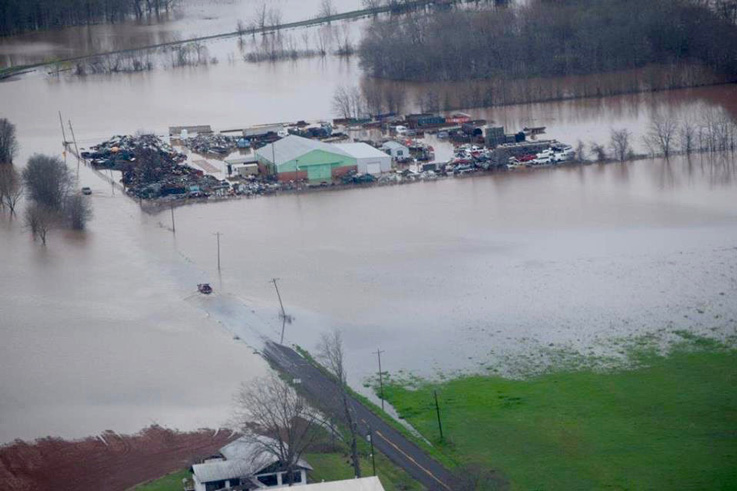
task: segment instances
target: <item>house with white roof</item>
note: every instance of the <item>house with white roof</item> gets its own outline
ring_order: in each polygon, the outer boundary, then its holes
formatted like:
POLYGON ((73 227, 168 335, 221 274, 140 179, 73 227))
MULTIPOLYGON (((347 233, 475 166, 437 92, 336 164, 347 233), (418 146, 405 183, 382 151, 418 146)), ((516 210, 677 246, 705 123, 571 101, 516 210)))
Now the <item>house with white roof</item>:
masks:
POLYGON ((401 160, 406 159, 410 157, 410 153, 409 148, 396 141, 391 140, 386 142, 382 145, 381 149, 392 157, 396 160, 401 160))
MULTIPOLYGON (((192 466, 194 491, 247 490, 279 487, 288 484, 288 478, 284 465, 274 453, 267 451, 266 447, 274 444, 275 440, 265 437, 259 437, 263 444, 246 437, 241 437, 220 449, 218 456, 192 466)), ((305 461, 300 459, 296 462, 293 477, 293 485, 305 485, 307 481, 307 472, 313 468, 305 461)))

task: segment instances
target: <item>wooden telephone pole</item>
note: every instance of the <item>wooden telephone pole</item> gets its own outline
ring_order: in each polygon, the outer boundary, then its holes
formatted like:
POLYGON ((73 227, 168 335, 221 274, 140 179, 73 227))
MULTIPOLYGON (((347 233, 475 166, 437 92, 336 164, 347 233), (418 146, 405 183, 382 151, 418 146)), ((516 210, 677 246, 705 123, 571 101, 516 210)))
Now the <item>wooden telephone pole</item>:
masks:
POLYGON ((280 340, 280 344, 283 345, 283 341, 286 321, 286 315, 285 311, 280 294, 277 283, 278 278, 273 278, 272 281, 276 290, 277 295, 280 303, 282 320, 283 321, 280 340))
POLYGON ((377 354, 378 359, 379 373, 380 391, 381 407, 383 411, 384 409, 384 400, 383 381, 383 377, 381 363, 381 355, 384 351, 381 350, 377 348, 377 351, 373 353, 377 354))

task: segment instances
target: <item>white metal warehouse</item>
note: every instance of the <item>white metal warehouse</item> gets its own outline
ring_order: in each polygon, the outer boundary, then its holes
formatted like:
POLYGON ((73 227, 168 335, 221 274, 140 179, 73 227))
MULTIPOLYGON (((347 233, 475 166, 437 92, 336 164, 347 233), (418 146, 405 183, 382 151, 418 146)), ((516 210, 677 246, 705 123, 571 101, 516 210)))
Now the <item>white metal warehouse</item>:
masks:
POLYGON ((392 160, 391 156, 365 143, 346 143, 342 144, 335 144, 334 146, 347 153, 356 159, 358 173, 377 175, 381 173, 391 171, 392 165, 392 160))

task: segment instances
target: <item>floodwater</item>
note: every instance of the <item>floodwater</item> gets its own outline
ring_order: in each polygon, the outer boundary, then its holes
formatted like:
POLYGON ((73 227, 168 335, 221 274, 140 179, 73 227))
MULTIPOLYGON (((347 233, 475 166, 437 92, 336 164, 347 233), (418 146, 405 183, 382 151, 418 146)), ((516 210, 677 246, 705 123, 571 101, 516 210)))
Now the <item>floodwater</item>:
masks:
MULTIPOLYGON (((0 38, 0 67, 31 64, 56 59, 62 59, 104 52, 136 48, 205 36, 209 36, 237 31, 237 21, 241 21, 247 26, 255 20, 262 6, 266 4, 268 12, 278 12, 282 23, 294 22, 316 17, 320 11, 321 0, 181 0, 179 7, 159 20, 155 18, 112 24, 103 24, 24 34, 10 38, 0 38)), ((333 3, 339 13, 363 8, 360 0, 341 0, 333 3)))
MULTIPOLYGON (((683 328, 719 336, 734 334, 737 315, 737 172, 734 156, 698 156, 498 174, 401 186, 274 197, 187 206, 175 210, 176 235, 170 231, 170 214, 148 215, 89 169, 81 168, 79 185, 92 187, 95 216, 84 235, 54 231, 46 248, 34 243, 18 221, 3 219, 0 228, 0 322, 2 373, 0 380, 0 441, 48 435, 81 436, 105 430, 132 431, 153 422, 185 429, 225 423, 231 398, 239 383, 266 370, 254 352, 265 338, 280 337, 279 308, 271 279, 277 277, 287 312, 295 317, 286 327, 285 340, 313 350, 320 333, 335 326, 345 332, 351 381, 356 387, 375 370, 373 350, 382 348, 384 370, 405 370, 426 375, 457 370, 481 370, 555 345, 598 354, 610 338, 683 328), (196 283, 212 282, 216 293, 210 297, 195 295, 196 283), (217 272, 216 232, 221 232, 221 273, 217 272)), ((21 146, 19 164, 36 152, 61 155, 58 109, 72 121, 80 147, 144 128, 164 134, 169 125, 208 124, 219 130, 266 122, 331 118, 330 102, 335 86, 358 83, 361 73, 355 59, 326 58, 274 64, 247 64, 241 61, 128 75, 75 77, 35 74, 0 84, 0 115, 16 123, 21 146)), ((736 115, 737 86, 724 86, 656 94, 500 108, 472 113, 513 127, 531 123, 548 126, 548 135, 571 143, 607 140, 611 127, 629 127, 638 141, 653 113, 665 110, 697 117, 709 110, 736 115)), ((237 49, 231 39, 217 49, 237 49)))

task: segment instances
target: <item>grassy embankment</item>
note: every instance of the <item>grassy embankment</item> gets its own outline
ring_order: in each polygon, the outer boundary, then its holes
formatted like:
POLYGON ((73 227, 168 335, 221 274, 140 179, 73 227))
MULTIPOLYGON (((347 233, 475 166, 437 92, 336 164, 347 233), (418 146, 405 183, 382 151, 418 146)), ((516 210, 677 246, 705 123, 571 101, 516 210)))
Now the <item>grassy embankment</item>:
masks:
POLYGON ((684 334, 689 343, 675 347, 668 356, 658 356, 654 350, 633 354, 641 368, 605 373, 590 371, 572 371, 546 374, 526 380, 512 380, 490 376, 469 376, 438 383, 414 380, 405 384, 394 381, 384 388, 387 398, 403 416, 450 458, 463 463, 473 463, 497 470, 510 480, 514 489, 737 489, 737 350, 715 342, 684 334), (438 390, 445 441, 440 442, 432 390, 438 390))

